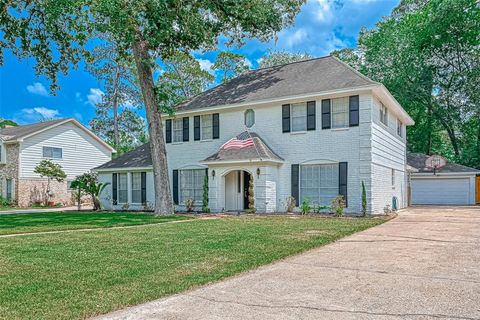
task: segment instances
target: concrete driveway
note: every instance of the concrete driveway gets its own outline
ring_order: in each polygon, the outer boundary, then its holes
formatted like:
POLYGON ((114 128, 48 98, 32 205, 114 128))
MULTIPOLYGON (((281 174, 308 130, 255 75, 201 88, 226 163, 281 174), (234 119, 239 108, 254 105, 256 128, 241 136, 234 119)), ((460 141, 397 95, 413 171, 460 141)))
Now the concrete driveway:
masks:
POLYGON ((400 213, 398 218, 379 226, 343 239, 331 244, 220 282, 180 294, 105 315, 98 319, 480 319, 480 207, 416 207, 400 213))

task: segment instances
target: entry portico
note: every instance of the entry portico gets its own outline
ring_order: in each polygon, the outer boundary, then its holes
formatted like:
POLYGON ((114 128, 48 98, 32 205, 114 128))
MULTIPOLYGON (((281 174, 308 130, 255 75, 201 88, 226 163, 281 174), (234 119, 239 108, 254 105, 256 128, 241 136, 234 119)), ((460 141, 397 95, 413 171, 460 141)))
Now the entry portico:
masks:
POLYGON ((250 180, 253 180, 255 208, 260 212, 273 212, 277 210, 276 205, 278 177, 278 167, 283 163, 283 159, 274 152, 256 133, 250 133, 244 132, 235 137, 235 139, 243 137, 252 140, 251 144, 243 147, 235 146, 230 148, 222 146, 217 152, 203 160, 202 163, 208 166, 209 180, 209 205, 212 211, 243 211, 248 209, 249 186, 250 180))

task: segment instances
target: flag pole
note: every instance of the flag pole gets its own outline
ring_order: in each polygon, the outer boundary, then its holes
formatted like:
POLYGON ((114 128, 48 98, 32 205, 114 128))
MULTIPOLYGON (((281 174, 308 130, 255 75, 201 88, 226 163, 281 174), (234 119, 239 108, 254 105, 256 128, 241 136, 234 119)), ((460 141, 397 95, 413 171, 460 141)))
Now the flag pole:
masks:
POLYGON ((258 156, 259 156, 260 161, 264 161, 263 160, 258 150, 254 139, 251 135, 246 125, 245 124, 245 129, 251 139, 252 139, 253 143, 254 146, 258 156))

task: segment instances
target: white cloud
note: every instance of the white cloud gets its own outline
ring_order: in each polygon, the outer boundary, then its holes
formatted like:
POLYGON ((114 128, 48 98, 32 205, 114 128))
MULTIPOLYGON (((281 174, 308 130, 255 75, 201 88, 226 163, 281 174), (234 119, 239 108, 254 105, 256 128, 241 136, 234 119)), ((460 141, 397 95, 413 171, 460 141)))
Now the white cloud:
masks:
POLYGON ((35 107, 33 108, 25 108, 20 111, 25 115, 26 120, 27 119, 33 119, 31 120, 38 119, 51 119, 59 115, 61 113, 56 109, 51 109, 44 107, 35 107))
POLYGON ((27 91, 33 94, 44 96, 49 96, 49 95, 46 89, 43 84, 39 82, 35 82, 35 83, 26 87, 27 91))
POLYGON ((98 88, 90 88, 89 93, 87 96, 87 103, 93 106, 95 106, 102 101, 102 98, 104 94, 104 92, 98 88))
POLYGON ((81 113, 77 112, 76 112, 73 114, 75 119, 79 121, 82 121, 83 119, 83 117, 81 113))
POLYGON ((245 62, 247 66, 251 69, 253 68, 253 63, 249 59, 245 57, 245 62))
POLYGON ((320 22, 327 22, 331 21, 333 17, 332 10, 332 1, 330 0, 317 0, 315 4, 315 8, 313 9, 315 14, 315 18, 320 22))
POLYGON ((292 47, 298 44, 300 44, 304 41, 305 41, 308 35, 306 30, 302 28, 296 30, 292 33, 286 36, 286 41, 285 39, 286 44, 288 47, 292 47))
POLYGON ((196 60, 200 63, 201 70, 202 69, 206 71, 211 72, 212 72, 212 70, 211 68, 213 64, 210 60, 206 59, 200 59, 200 58, 196 60))

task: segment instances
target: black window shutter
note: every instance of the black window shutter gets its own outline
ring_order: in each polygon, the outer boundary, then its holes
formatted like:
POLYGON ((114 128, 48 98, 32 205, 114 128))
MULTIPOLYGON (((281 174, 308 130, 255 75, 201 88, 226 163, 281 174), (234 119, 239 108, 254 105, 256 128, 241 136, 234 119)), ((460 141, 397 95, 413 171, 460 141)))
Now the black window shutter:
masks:
POLYGON ((113 205, 116 205, 118 201, 117 194, 117 173, 113 173, 112 176, 112 197, 113 205))
POLYGON ((331 127, 331 100, 329 99, 323 99, 322 102, 322 129, 330 129, 331 127))
POLYGON ((348 167, 348 163, 346 162, 340 162, 339 165, 339 195, 343 195, 346 205, 347 206, 348 206, 347 197, 347 185, 348 167))
POLYGON ((194 116, 194 140, 196 141, 200 140, 200 116, 194 116))
POLYGON ((166 122, 166 126, 165 124, 166 129, 166 133, 165 135, 166 139, 166 143, 171 143, 172 141, 172 121, 171 119, 167 119, 166 122))
POLYGON ((215 139, 219 139, 220 134, 219 133, 220 128, 219 127, 219 115, 218 113, 214 113, 213 116, 213 134, 212 138, 215 139))
POLYGON ((178 174, 178 170, 173 170, 173 198, 174 204, 178 204, 179 196, 179 191, 178 184, 179 186, 178 180, 179 178, 178 174))
POLYGON ((354 96, 350 96, 349 99, 349 126, 351 127, 360 125, 359 124, 359 97, 360 96, 356 95, 354 96))
POLYGON ((183 140, 184 142, 189 141, 189 117, 183 117, 183 140))
POLYGON ((141 172, 141 202, 142 204, 146 204, 146 172, 141 172))
POLYGON ((285 104, 283 105, 282 106, 282 132, 290 132, 290 104, 285 104))
POLYGON ((307 103, 307 130, 315 130, 316 128, 316 102, 314 101, 310 101, 308 102, 307 103))
POLYGON ((299 164, 292 164, 291 167, 291 196, 295 198, 296 207, 297 205, 298 207, 300 202, 299 199, 299 164))

